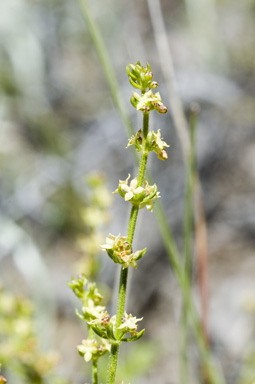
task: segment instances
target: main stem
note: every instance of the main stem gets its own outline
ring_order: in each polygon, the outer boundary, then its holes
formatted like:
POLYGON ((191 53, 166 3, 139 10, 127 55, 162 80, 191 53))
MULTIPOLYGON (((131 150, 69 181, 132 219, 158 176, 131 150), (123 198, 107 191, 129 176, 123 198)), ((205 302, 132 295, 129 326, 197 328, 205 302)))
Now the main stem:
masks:
MULTIPOLYGON (((117 311, 116 320, 116 327, 115 336, 117 340, 116 342, 112 342, 108 365, 107 376, 106 384, 114 384, 115 382, 117 367, 120 342, 118 339, 120 336, 121 331, 117 328, 121 325, 121 320, 124 315, 125 305, 127 286, 128 272, 128 268, 121 269, 120 278, 119 291, 117 311)), ((135 205, 132 205, 129 222, 128 228, 127 241, 132 249, 133 238, 135 230, 139 207, 135 205)), ((137 188, 143 185, 144 178, 146 167, 148 154, 144 152, 141 157, 138 174, 138 179, 137 188)), ((149 113, 143 113, 143 141, 144 145, 148 133, 149 121, 149 113)))
POLYGON ((93 384, 98 384, 98 361, 96 360, 97 361, 93 361, 92 370, 92 376, 93 384))

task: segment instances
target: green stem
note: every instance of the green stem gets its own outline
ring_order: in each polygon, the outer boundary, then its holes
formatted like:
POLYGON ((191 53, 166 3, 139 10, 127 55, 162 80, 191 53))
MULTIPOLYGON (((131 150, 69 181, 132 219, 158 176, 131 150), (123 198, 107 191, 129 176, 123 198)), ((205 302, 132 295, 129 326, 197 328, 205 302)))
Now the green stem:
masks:
POLYGON ((130 245, 132 247, 133 240, 135 229, 137 219, 139 208, 136 206, 132 206, 131 213, 130 212, 130 217, 128 229, 127 241, 130 245))
POLYGON ((182 308, 180 324, 181 325, 180 338, 180 380, 181 384, 187 384, 188 382, 189 377, 188 366, 188 349, 189 335, 188 318, 188 314, 187 307, 182 302, 182 308))
MULTIPOLYGON (((148 155, 147 152, 144 151, 144 152, 141 157, 139 168, 138 179, 137 187, 139 187, 143 185, 144 178, 146 167, 148 155)), ((149 113, 147 112, 145 113, 143 113, 143 148, 145 149, 147 134, 148 136, 149 122, 149 113)))
POLYGON ((108 365, 107 376, 106 383, 109 384, 114 384, 115 382, 116 374, 118 359, 119 347, 119 343, 116 343, 112 342, 108 365))
MULTIPOLYGON (((105 77, 109 86, 114 103, 121 117, 123 123, 128 133, 128 138, 134 134, 134 129, 128 113, 127 112, 124 100, 121 93, 118 85, 118 81, 115 75, 114 69, 110 59, 109 54, 104 42, 100 31, 90 12, 87 0, 78 0, 81 8, 82 13, 86 23, 86 27, 92 39, 104 71, 105 77)), ((138 161, 138 155, 134 148, 134 155, 138 161)))
MULTIPOLYGON (((120 278, 119 291, 117 311, 116 320, 116 327, 115 336, 117 340, 121 336, 121 332, 118 328, 122 322, 121 320, 124 314, 126 297, 127 286, 128 272, 128 268, 121 269, 120 278)), ((112 343, 108 366, 107 377, 107 384, 114 384, 116 375, 118 360, 119 347, 120 343, 112 343)), ((132 205, 129 222, 128 229, 127 240, 132 250, 132 248, 134 235, 139 208, 138 206, 132 205)), ((137 187, 142 186, 143 184, 146 169, 147 159, 148 155, 147 154, 142 154, 138 173, 138 180, 137 187)), ((144 143, 148 133, 149 117, 149 113, 143 113, 143 135, 144 143)))
POLYGON ((143 185, 144 177, 147 161, 148 156, 147 154, 143 154, 141 157, 139 169, 138 178, 137 187, 141 187, 143 185))
POLYGON ((93 360, 92 371, 92 383, 94 384, 98 384, 98 360, 93 360))
POLYGON ((143 115, 143 136, 145 140, 144 141, 144 145, 148 134, 149 122, 149 112, 145 112, 143 115))

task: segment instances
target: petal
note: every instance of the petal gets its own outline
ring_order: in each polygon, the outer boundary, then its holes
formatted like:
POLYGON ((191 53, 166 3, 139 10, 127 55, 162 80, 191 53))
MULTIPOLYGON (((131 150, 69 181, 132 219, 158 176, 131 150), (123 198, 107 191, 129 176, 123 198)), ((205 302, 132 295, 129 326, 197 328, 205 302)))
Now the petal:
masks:
POLYGON ((125 201, 127 201, 131 200, 134 195, 133 192, 129 191, 131 192, 126 193, 125 197, 125 201))
POLYGON ((80 353, 85 354, 87 349, 87 347, 83 345, 79 345, 78 344, 77 349, 80 353))
POLYGON ((134 192, 136 194, 142 193, 144 190, 144 188, 143 187, 139 187, 135 189, 134 192))
POLYGON ((85 353, 84 358, 85 361, 88 362, 91 360, 92 354, 92 353, 88 351, 88 352, 85 353))
POLYGON ((130 190, 130 187, 126 184, 122 184, 121 187, 122 191, 127 192, 131 191, 130 190))
POLYGON ((150 210, 148 211, 153 212, 153 205, 151 202, 146 205, 147 210, 150 210))
POLYGON ((137 181, 138 183, 137 178, 135 178, 131 180, 130 184, 130 188, 135 189, 137 185, 137 181))
POLYGON ((127 184, 129 179, 130 179, 131 175, 129 173, 128 176, 126 180, 125 181, 126 185, 127 184))

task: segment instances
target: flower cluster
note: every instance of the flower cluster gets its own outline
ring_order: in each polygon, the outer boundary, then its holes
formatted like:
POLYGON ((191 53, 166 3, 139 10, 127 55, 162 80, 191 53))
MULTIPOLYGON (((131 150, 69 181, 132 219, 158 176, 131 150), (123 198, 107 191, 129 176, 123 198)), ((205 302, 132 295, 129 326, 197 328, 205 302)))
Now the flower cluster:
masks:
POLYGON ((115 236, 109 233, 109 237, 106 238, 106 244, 102 245, 101 248, 106 251, 111 259, 116 263, 121 264, 123 269, 129 266, 136 268, 137 266, 137 260, 141 259, 146 252, 146 248, 142 250, 137 251, 133 254, 129 244, 126 237, 119 236, 121 235, 115 236))
POLYGON ((132 86, 141 90, 142 95, 140 95, 136 92, 133 92, 131 99, 131 103, 137 110, 141 110, 143 112, 149 112, 155 109, 160 113, 166 113, 168 109, 162 102, 159 92, 155 94, 151 90, 158 87, 158 83, 152 80, 153 76, 150 65, 147 62, 147 67, 143 67, 139 61, 137 64, 129 64, 126 68, 130 83, 132 86))
MULTIPOLYGON (((8 367, 8 370, 18 376, 23 376, 24 382, 31 383, 32 378, 36 378, 37 382, 45 382, 49 380, 52 384, 59 382, 57 377, 55 377, 54 369, 58 363, 58 355, 55 351, 44 352, 40 349, 34 326, 34 309, 32 303, 24 297, 13 295, 0 286, 0 361, 4 367, 8 367)), ((6 383, 7 381, 0 373, 0 383, 6 383)), ((63 378, 62 384, 67 383, 63 378)), ((1 371, 1 363, 0 366, 1 371)))
POLYGON ((89 362, 91 360, 96 360, 96 361, 108 351, 109 353, 110 351, 111 344, 106 340, 102 340, 102 341, 101 345, 97 340, 93 339, 84 339, 86 340, 82 340, 82 344, 77 346, 78 351, 81 356, 84 357, 85 362, 89 362))
POLYGON ((147 154, 152 151, 156 153, 157 154, 159 159, 163 160, 167 160, 168 156, 167 151, 166 153, 165 148, 170 146, 166 143, 166 142, 162 140, 160 130, 157 131, 157 133, 153 131, 148 132, 145 142, 145 145, 143 145, 143 141, 142 130, 139 130, 136 134, 136 135, 131 136, 128 143, 127 148, 131 146, 132 145, 134 145, 136 149, 140 152, 146 153, 147 154))
POLYGON ((106 316, 106 312, 102 314, 101 319, 100 317, 91 321, 89 324, 92 328, 95 333, 102 338, 110 340, 113 342, 118 342, 125 341, 123 342, 135 341, 142 337, 146 329, 144 329, 137 333, 138 324, 136 323, 140 321, 144 318, 137 318, 129 314, 129 315, 125 312, 123 317, 121 319, 121 325, 117 327, 116 324, 116 317, 115 315, 110 318, 110 315, 106 316), (130 334, 130 337, 126 337, 126 334, 130 334))
POLYGON ((85 272, 87 276, 91 277, 95 276, 98 271, 100 263, 98 259, 98 254, 100 250, 99 245, 104 237, 101 231, 103 226, 109 219, 108 211, 113 197, 106 187, 104 177, 100 174, 92 173, 86 179, 86 184, 88 188, 88 194, 86 199, 87 203, 80 211, 81 220, 84 225, 82 231, 77 238, 77 246, 82 255, 77 262, 76 262, 75 270, 85 272))
MULTIPOLYGON (((102 298, 97 288, 95 283, 90 283, 87 279, 85 275, 82 275, 76 279, 72 278, 72 279, 68 284, 75 294, 82 302, 82 313, 76 312, 77 316, 81 319, 86 321, 90 327, 91 322, 96 321, 105 317, 107 320, 111 318, 106 311, 106 307, 101 305, 100 305, 102 298)), ((83 340, 81 345, 78 345, 77 348, 80 355, 83 356, 85 361, 87 362, 91 360, 96 361, 109 350, 111 345, 110 341, 104 340, 100 340, 100 342, 92 338, 88 338, 83 340)))
POLYGON ((138 334, 137 330, 136 332, 138 326, 137 322, 142 320, 144 318, 137 319, 139 318, 133 317, 130 313, 129 315, 125 312, 123 317, 122 318, 122 323, 119 328, 126 332, 129 332, 131 336, 134 336, 138 334))
POLYGON ((143 67, 140 62, 136 62, 138 63, 136 65, 132 64, 130 64, 126 67, 126 71, 128 75, 130 83, 133 87, 140 89, 142 93, 146 93, 145 92, 147 88, 152 89, 154 89, 158 87, 158 83, 156 81, 152 81, 153 75, 149 63, 147 63, 147 67, 143 67))
POLYGON ((116 316, 111 317, 106 310, 106 307, 99 305, 101 301, 102 297, 99 293, 94 283, 90 283, 85 276, 82 276, 77 279, 72 279, 72 281, 68 283, 69 287, 73 290, 77 297, 81 299, 83 304, 82 313, 76 312, 77 316, 81 319, 86 321, 89 327, 91 327, 95 334, 101 338, 100 343, 96 340, 89 338, 82 341, 82 345, 77 346, 79 353, 84 357, 85 361, 96 360, 105 353, 110 350, 111 342, 114 341, 133 341, 139 339, 144 333, 145 329, 137 333, 137 322, 143 320, 132 316, 131 314, 127 315, 126 312, 121 321, 121 325, 116 328, 116 316), (131 337, 125 337, 128 332, 131 337))
POLYGON ((144 178, 143 186, 137 187, 138 182, 137 178, 133 178, 128 186, 128 182, 130 178, 130 173, 125 181, 120 180, 118 188, 112 193, 119 193, 121 197, 128 201, 137 206, 141 209, 145 207, 150 211, 154 210, 153 209, 152 201, 160 197, 157 188, 156 184, 150 186, 144 178))
POLYGON ((76 312, 78 317, 88 322, 100 316, 101 312, 105 311, 105 307, 100 305, 102 298, 97 288, 95 283, 92 283, 88 281, 85 275, 81 275, 78 279, 72 279, 69 283, 68 281, 68 286, 72 289, 76 296, 81 300, 83 304, 82 309, 82 314, 76 312))
POLYGON ((130 100, 132 105, 138 110, 142 111, 143 112, 149 112, 153 110, 157 110, 158 112, 162 114, 167 113, 168 109, 162 102, 159 92, 155 94, 150 90, 141 95, 140 96, 137 92, 133 92, 130 100))

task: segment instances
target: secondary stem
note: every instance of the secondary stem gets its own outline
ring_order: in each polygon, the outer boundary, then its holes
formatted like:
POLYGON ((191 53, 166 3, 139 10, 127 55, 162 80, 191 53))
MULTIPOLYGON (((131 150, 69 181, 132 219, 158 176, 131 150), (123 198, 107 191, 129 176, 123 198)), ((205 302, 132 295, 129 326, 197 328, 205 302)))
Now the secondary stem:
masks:
MULTIPOLYGON (((126 297, 127 286, 128 272, 128 268, 121 269, 120 278, 119 291, 117 311, 116 320, 116 327, 115 336, 117 340, 120 335, 120 330, 117 329, 121 324, 121 320, 124 314, 126 297)), ((116 376, 118 357, 120 341, 112 343, 108 366, 107 377, 107 384, 114 384, 116 376)), ((133 239, 135 230, 139 207, 135 205, 132 205, 128 229, 127 240, 132 250, 133 239)), ((142 186, 143 184, 147 161, 148 153, 143 153, 141 157, 138 174, 138 180, 137 187, 142 186)), ((143 138, 144 144, 148 133, 149 121, 149 113, 143 113, 143 138)))

